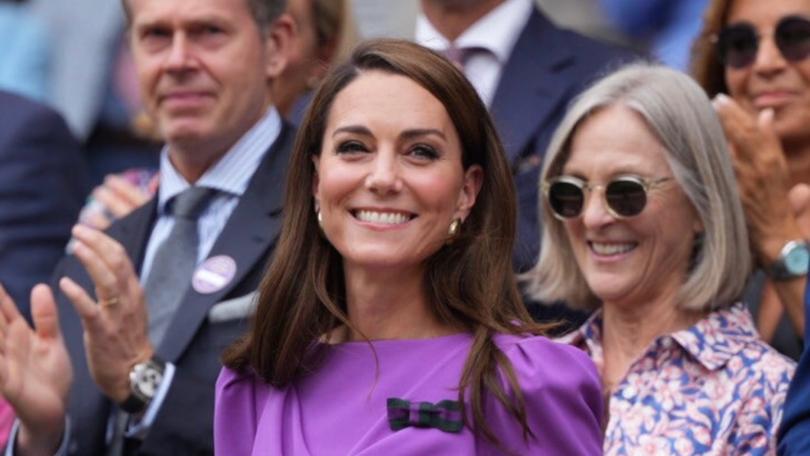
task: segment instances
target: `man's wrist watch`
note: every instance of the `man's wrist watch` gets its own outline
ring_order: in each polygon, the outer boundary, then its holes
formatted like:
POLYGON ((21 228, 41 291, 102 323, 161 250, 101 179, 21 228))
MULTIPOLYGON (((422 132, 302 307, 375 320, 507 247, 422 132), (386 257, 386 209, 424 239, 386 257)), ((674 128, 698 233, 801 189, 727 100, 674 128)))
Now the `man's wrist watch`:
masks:
POLYGON ((806 241, 802 240, 792 240, 785 244, 781 251, 779 256, 776 261, 767 267, 765 271, 772 280, 788 280, 806 276, 810 265, 810 250, 806 241))
POLYGON ((124 411, 131 414, 138 414, 144 411, 148 406, 155 395, 163 379, 166 363, 155 355, 153 358, 136 364, 129 373, 130 389, 130 394, 125 401, 118 405, 124 411))

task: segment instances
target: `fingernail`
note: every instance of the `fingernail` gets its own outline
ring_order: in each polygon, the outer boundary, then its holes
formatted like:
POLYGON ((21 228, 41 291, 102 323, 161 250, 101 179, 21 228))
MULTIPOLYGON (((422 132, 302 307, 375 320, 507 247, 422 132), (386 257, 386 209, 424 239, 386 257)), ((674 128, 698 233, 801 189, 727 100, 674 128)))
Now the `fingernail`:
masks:
POLYGON ((711 102, 715 105, 720 105, 728 103, 729 99, 730 98, 726 95, 722 93, 718 93, 711 102))
POLYGON ((84 225, 80 224, 75 224, 77 225, 74 225, 71 231, 74 236, 80 236, 89 232, 89 228, 84 225))
POLYGON ((760 111, 757 116, 757 123, 760 128, 771 129, 772 127, 774 116, 774 110, 771 108, 767 108, 760 111))

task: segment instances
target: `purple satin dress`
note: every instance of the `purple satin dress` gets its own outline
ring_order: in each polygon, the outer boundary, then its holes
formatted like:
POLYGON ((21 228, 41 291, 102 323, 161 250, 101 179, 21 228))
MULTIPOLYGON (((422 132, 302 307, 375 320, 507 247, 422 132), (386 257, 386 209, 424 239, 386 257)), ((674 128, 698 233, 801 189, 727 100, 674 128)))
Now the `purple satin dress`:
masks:
MULTIPOLYGON (((215 418, 215 450, 220 455, 294 455, 298 456, 347 455, 503 455, 503 450, 482 437, 476 437, 468 426, 455 433, 432 427, 410 426, 394 431, 389 424, 387 402, 391 397, 415 403, 457 400, 457 387, 473 338, 466 333, 431 339, 374 341, 375 356, 367 342, 352 342, 330 346, 323 362, 317 371, 282 389, 272 388, 253 374, 240 374, 225 368, 221 373, 217 384, 215 418)), ((525 441, 519 423, 492 397, 486 400, 487 421, 505 449, 519 455, 602 455, 602 433, 600 423, 603 407, 600 380, 594 365, 581 350, 542 338, 498 335, 495 341, 512 363, 526 403, 529 423, 534 436, 525 441)))

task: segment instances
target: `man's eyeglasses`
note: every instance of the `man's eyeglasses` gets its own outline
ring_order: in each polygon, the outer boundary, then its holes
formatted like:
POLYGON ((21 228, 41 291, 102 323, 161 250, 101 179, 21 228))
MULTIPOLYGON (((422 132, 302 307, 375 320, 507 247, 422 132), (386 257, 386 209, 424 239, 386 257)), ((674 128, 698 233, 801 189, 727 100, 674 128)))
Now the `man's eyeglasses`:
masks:
POLYGON ((551 179, 543 184, 543 190, 552 211, 557 218, 562 220, 575 218, 581 216, 585 203, 585 192, 604 186, 603 198, 608 212, 614 217, 619 219, 637 216, 642 212, 646 205, 648 192, 662 183, 673 178, 665 177, 655 179, 647 179, 632 175, 620 176, 605 184, 590 184, 578 177, 563 175, 551 179))
MULTIPOLYGON (((722 30, 716 37, 716 48, 719 56, 724 65, 734 68, 744 68, 753 64, 756 59, 761 37, 753 25, 746 22, 741 22, 730 25, 722 30)), ((810 53, 810 20, 799 16, 786 16, 779 21, 774 31, 774 42, 782 55, 787 61, 795 62, 807 58, 810 53)))

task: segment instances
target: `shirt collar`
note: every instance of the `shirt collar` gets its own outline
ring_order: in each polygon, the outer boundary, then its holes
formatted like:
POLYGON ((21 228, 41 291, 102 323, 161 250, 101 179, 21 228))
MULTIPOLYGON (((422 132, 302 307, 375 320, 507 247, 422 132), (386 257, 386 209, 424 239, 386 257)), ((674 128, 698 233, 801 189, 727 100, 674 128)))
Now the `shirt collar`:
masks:
MULTIPOLYGON (((215 189, 234 196, 241 196, 245 191, 254 172, 265 153, 276 139, 281 130, 281 119, 278 112, 271 106, 264 116, 257 121, 226 153, 223 157, 219 160, 201 176, 196 185, 215 189)), ((160 160, 160 183, 158 191, 158 213, 162 214, 165 210, 166 203, 174 197, 191 186, 181 174, 176 170, 168 156, 169 148, 168 144, 162 148, 160 160)))
POLYGON ((721 368, 747 344, 758 337, 751 315, 742 303, 738 303, 731 307, 713 312, 690 328, 672 334, 672 338, 686 351, 699 361, 709 370, 716 370, 721 368))
MULTIPOLYGON (((531 0, 507 0, 474 23, 457 38, 453 44, 459 48, 483 48, 489 50, 501 64, 506 62, 521 32, 525 26, 534 7, 531 0)), ((439 33, 421 11, 416 20, 415 38, 416 42, 424 46, 437 51, 445 51, 450 45, 449 40, 439 33)))
MULTIPOLYGON (((737 303, 730 308, 714 311, 691 327, 668 335, 659 336, 659 340, 670 339, 710 371, 719 370, 747 344, 758 337, 751 315, 742 303, 737 303)), ((602 339, 602 309, 595 312, 580 328, 560 338, 558 341, 576 346, 587 352, 598 366, 603 364, 602 339)), ((659 344, 654 343, 649 347, 659 347, 659 344)))
POLYGON ((595 364, 599 367, 600 371, 603 364, 602 343, 602 310, 598 309, 588 318, 584 324, 577 329, 557 339, 559 342, 572 345, 582 349, 589 355, 595 364))

